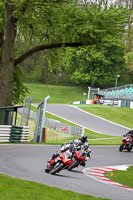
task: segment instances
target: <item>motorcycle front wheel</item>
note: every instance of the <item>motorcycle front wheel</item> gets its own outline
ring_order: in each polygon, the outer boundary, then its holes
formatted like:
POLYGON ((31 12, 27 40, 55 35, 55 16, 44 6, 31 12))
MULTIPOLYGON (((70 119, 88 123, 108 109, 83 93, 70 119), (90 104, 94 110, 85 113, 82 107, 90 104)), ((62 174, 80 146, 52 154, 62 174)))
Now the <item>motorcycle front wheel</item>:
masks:
POLYGON ((57 173, 58 171, 58 173, 62 170, 63 166, 63 163, 57 163, 51 171, 50 174, 53 175, 57 173))
POLYGON ((124 144, 123 143, 122 143, 119 148, 120 153, 122 150, 123 152, 124 144))

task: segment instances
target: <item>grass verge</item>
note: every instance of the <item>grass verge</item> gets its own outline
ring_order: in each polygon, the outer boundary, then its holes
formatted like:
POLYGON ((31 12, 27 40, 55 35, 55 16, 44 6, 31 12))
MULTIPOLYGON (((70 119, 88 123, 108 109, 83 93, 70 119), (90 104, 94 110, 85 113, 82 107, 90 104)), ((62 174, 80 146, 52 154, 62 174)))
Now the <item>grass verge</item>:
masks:
POLYGON ((35 97, 34 102, 38 103, 42 101, 45 97, 49 95, 50 96, 50 100, 49 98, 48 103, 56 103, 69 104, 75 101, 82 100, 86 100, 86 95, 84 98, 83 93, 87 93, 88 88, 87 87, 75 86, 58 86, 52 85, 36 84, 32 83, 34 84, 25 83, 26 87, 28 87, 30 91, 29 95, 32 97, 35 97))
POLYGON ((131 128, 133 127, 133 118, 132 120, 133 113, 133 109, 129 108, 124 108, 112 106, 101 106, 91 107, 87 106, 89 107, 78 107, 81 109, 85 111, 96 115, 113 122, 116 123, 117 123, 124 126, 131 128))
POLYGON ((119 170, 115 171, 113 171, 113 176, 109 175, 112 173, 110 172, 105 172, 104 175, 108 178, 125 186, 127 186, 133 188, 133 166, 129 167, 126 171, 119 170))
POLYGON ((113 137, 115 138, 107 139, 103 139, 89 140, 89 144, 92 145, 120 145, 122 140, 121 137, 113 137))
POLYGON ((29 181, 19 180, 21 179, 10 177, 6 175, 1 174, 0 177, 0 199, 3 200, 26 200, 63 200, 87 200, 106 200, 104 199, 82 194, 78 194, 73 192, 60 189, 54 187, 50 187, 45 185, 29 181))

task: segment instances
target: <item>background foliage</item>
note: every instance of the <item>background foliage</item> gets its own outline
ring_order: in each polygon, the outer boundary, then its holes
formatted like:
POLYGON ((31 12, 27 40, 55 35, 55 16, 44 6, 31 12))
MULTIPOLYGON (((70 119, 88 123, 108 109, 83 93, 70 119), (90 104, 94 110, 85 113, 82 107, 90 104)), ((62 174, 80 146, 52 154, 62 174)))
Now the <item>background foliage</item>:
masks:
MULTIPOLYGON (((119 83, 127 84, 132 82, 132 73, 128 69, 129 62, 128 64, 129 57, 127 53, 132 52, 131 44, 129 49, 129 45, 132 37, 132 19, 131 21, 132 12, 131 5, 121 1, 119 5, 117 0, 115 4, 111 4, 107 1, 101 0, 96 1, 60 0, 51 1, 51 0, 34 0, 29 1, 25 0, 10 0, 14 7, 13 15, 15 28, 14 31, 16 31, 14 47, 14 64, 18 59, 20 68, 15 65, 14 68, 12 99, 14 103, 19 102, 23 99, 27 91, 23 84, 23 80, 21 70, 24 72, 25 81, 58 84, 85 84, 97 87, 111 87, 115 80, 118 73, 120 76, 119 83), (46 49, 45 50, 45 45, 54 45, 46 49), (70 47, 66 49, 66 43, 70 47), (25 58, 19 60, 25 54, 25 58), (56 44, 62 44, 59 46, 56 44), (57 45, 55 49, 55 44, 57 45)), ((0 4, 0 64, 1 64, 4 39, 5 11, 5 1, 2 0, 0 4)))

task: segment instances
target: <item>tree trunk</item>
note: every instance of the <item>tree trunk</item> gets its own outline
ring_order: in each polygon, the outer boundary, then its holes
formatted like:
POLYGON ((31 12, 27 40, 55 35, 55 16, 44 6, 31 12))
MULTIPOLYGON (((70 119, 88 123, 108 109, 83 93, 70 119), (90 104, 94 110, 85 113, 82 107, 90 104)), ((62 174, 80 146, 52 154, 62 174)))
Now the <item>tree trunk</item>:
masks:
POLYGON ((41 78, 40 78, 42 83, 47 83, 47 77, 48 79, 47 74, 48 66, 48 62, 46 58, 42 58, 44 59, 41 59, 41 63, 40 63, 42 67, 41 72, 41 78))
POLYGON ((12 105, 12 96, 13 80, 14 62, 13 53, 14 55, 14 50, 15 32, 15 22, 13 17, 13 13, 14 7, 11 3, 11 0, 6 0, 5 17, 5 22, 4 35, 4 39, 2 57, 1 71, 0 90, 0 107, 3 106, 8 106, 12 105))

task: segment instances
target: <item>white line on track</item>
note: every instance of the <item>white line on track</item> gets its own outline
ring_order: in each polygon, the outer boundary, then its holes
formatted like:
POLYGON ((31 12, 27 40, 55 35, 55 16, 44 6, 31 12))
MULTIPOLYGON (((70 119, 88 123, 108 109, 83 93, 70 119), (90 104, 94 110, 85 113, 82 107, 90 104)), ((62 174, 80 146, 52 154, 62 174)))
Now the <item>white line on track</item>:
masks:
MULTIPOLYGON (((83 110, 79 108, 75 107, 77 109, 81 111, 86 113, 87 114, 91 115, 98 118, 108 122, 119 126, 125 128, 129 129, 129 130, 131 129, 127 127, 116 123, 103 118, 96 115, 83 110)), ((70 104, 70 106, 71 106, 71 105, 70 104)))

